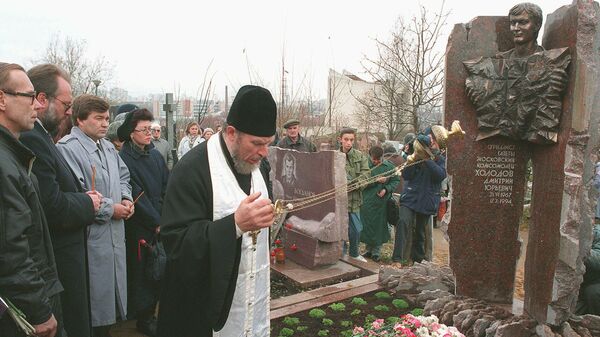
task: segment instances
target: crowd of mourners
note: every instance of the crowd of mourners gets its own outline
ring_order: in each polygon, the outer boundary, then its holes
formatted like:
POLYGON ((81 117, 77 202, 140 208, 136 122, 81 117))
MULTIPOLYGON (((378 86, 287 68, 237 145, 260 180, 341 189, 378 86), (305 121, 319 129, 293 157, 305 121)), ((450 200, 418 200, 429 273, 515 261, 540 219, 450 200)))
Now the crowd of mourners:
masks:
MULTIPOLYGON (((0 63, 0 260, 0 337, 25 336, 27 327, 18 324, 18 308, 30 326, 32 336, 108 337, 112 326, 119 320, 134 319, 138 330, 148 336, 268 336, 269 257, 268 230, 273 221, 266 156, 270 145, 306 152, 317 152, 317 147, 300 133, 300 121, 293 119, 284 123, 285 137, 276 140, 276 105, 269 91, 258 86, 243 86, 231 106, 226 125, 202 130, 197 122, 189 123, 176 151, 161 136, 161 128, 150 111, 131 104, 120 105, 115 120, 110 124, 109 103, 102 98, 87 93, 73 98, 69 75, 56 65, 41 64, 26 71, 17 64, 0 63)), ((392 260, 401 266, 430 259, 432 217, 438 214, 446 172, 444 151, 432 128, 407 136, 399 154, 393 147, 372 145, 367 155, 355 148, 356 130, 344 127, 338 134, 339 150, 345 155, 347 182, 370 182, 348 193, 348 240, 344 244, 344 253, 363 262, 368 258, 378 263, 382 257, 381 246, 391 240, 390 225, 395 225, 392 260), (389 174, 413 154, 416 143, 428 153, 403 169, 401 177, 389 174), (366 243, 361 256, 360 242, 366 243)), ((600 229, 596 225, 594 244, 581 294, 580 312, 599 313, 600 274, 600 229)), ((595 183, 600 189, 600 169, 598 165, 595 183)))
MULTIPOLYGON (((156 262, 148 256, 165 253, 159 241, 161 209, 171 168, 174 162, 170 144, 160 136, 161 128, 150 111, 125 103, 118 108, 116 120, 110 123, 109 103, 102 98, 87 93, 73 98, 69 75, 63 69, 51 64, 38 65, 27 71, 17 64, 0 63, 0 150, 2 154, 1 172, 0 285, 1 308, 11 306, 23 312, 38 336, 110 336, 109 328, 121 319, 136 319, 138 331, 150 336, 156 335, 156 311, 160 287, 160 272, 153 275, 149 272, 150 264, 156 262)), ((192 148, 210 138, 214 131, 208 127, 201 133, 197 122, 188 126, 177 153, 181 157, 192 148)), ((0 335, 4 337, 25 335, 7 313, 0 318, 0 335)))

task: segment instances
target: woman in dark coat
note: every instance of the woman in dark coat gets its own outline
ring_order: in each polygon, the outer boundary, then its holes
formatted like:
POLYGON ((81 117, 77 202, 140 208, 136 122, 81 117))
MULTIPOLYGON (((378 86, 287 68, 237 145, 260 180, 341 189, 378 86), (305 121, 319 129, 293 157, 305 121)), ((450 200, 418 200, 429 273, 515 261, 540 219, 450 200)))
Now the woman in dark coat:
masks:
POLYGON ((146 109, 139 109, 128 113, 123 124, 118 130, 118 136, 124 143, 119 154, 128 167, 130 172, 133 199, 137 200, 135 204, 135 213, 126 223, 127 266, 129 305, 128 312, 137 319, 137 327, 139 331, 153 337, 156 333, 156 319, 154 314, 158 300, 159 290, 159 283, 145 278, 144 267, 150 251, 144 246, 144 242, 150 244, 159 232, 159 225, 162 203, 166 188, 168 176, 168 169, 162 156, 154 147, 151 141, 151 123, 153 119, 152 113, 146 109))

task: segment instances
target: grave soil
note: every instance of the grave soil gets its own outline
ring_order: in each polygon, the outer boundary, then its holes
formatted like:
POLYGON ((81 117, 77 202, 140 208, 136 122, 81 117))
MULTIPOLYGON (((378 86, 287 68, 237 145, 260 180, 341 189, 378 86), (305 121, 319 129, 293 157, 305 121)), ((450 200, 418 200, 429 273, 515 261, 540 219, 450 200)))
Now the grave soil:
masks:
MULTIPOLYGON (((319 284, 309 287, 303 288, 296 286, 284 278, 276 276, 272 272, 271 277, 270 290, 271 300, 296 294, 307 291, 324 287, 328 285, 344 282, 349 280, 332 280, 329 282, 319 284)), ((360 278, 360 276, 356 276, 354 279, 360 278)))
POLYGON ((304 336, 352 336, 352 332, 355 326, 362 326, 369 325, 376 318, 386 319, 390 317, 398 317, 410 312, 413 308, 413 303, 410 298, 398 293, 394 294, 383 291, 374 291, 355 297, 351 297, 335 303, 343 303, 345 307, 344 311, 336 311, 331 308, 331 304, 322 306, 316 308, 324 310, 326 314, 323 318, 310 317, 309 313, 312 309, 300 312, 287 316, 271 320, 271 337, 287 336, 281 332, 284 328, 293 329, 293 337, 304 336), (391 301, 396 299, 402 299, 408 303, 408 308, 396 308, 391 301), (289 325, 284 323, 286 318, 297 318, 300 323, 293 325, 289 325), (352 300, 357 297, 361 298, 368 303, 363 305, 352 303, 352 300), (388 298, 378 298, 374 295, 379 292, 385 292, 391 296, 388 298), (389 311, 376 310, 375 307, 384 305, 388 307, 389 311), (333 325, 323 325, 323 319, 329 319, 333 321, 333 325), (351 322, 347 327, 341 324, 345 321, 351 322), (322 330, 327 330, 327 334, 318 334, 322 330), (352 315, 354 310, 359 310, 360 313, 352 315), (299 329, 299 327, 306 327, 305 330, 299 329), (370 318, 369 324, 366 322, 370 318))

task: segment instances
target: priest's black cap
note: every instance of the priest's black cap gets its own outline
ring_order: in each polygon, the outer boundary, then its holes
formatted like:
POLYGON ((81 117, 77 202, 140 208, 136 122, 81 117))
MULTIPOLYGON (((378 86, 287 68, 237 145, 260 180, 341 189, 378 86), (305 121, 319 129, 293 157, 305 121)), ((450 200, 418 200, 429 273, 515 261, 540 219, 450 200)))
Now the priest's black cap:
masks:
POLYGON ((240 88, 231 106, 227 119, 228 124, 243 132, 254 136, 263 137, 269 137, 274 135, 276 131, 276 121, 277 109, 276 104, 269 90, 258 86, 247 85, 240 88))

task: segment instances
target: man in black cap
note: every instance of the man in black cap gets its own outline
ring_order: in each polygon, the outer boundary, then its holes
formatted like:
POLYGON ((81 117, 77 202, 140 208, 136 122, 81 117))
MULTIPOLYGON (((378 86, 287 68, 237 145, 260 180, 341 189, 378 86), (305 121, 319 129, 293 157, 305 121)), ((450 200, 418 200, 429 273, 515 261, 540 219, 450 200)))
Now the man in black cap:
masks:
POLYGON ((273 222, 273 209, 267 194, 265 174, 259 170, 261 159, 267 156, 269 146, 275 135, 276 105, 269 91, 258 86, 245 86, 240 89, 233 102, 223 132, 189 151, 172 171, 162 211, 161 236, 169 258, 162 287, 158 325, 158 336, 198 337, 213 336, 269 336, 269 228, 273 222))
POLYGON ((286 136, 276 145, 282 148, 291 149, 303 152, 316 152, 316 146, 311 142, 300 135, 300 124, 299 120, 295 119, 291 119, 286 122, 283 126, 286 130, 286 136))

